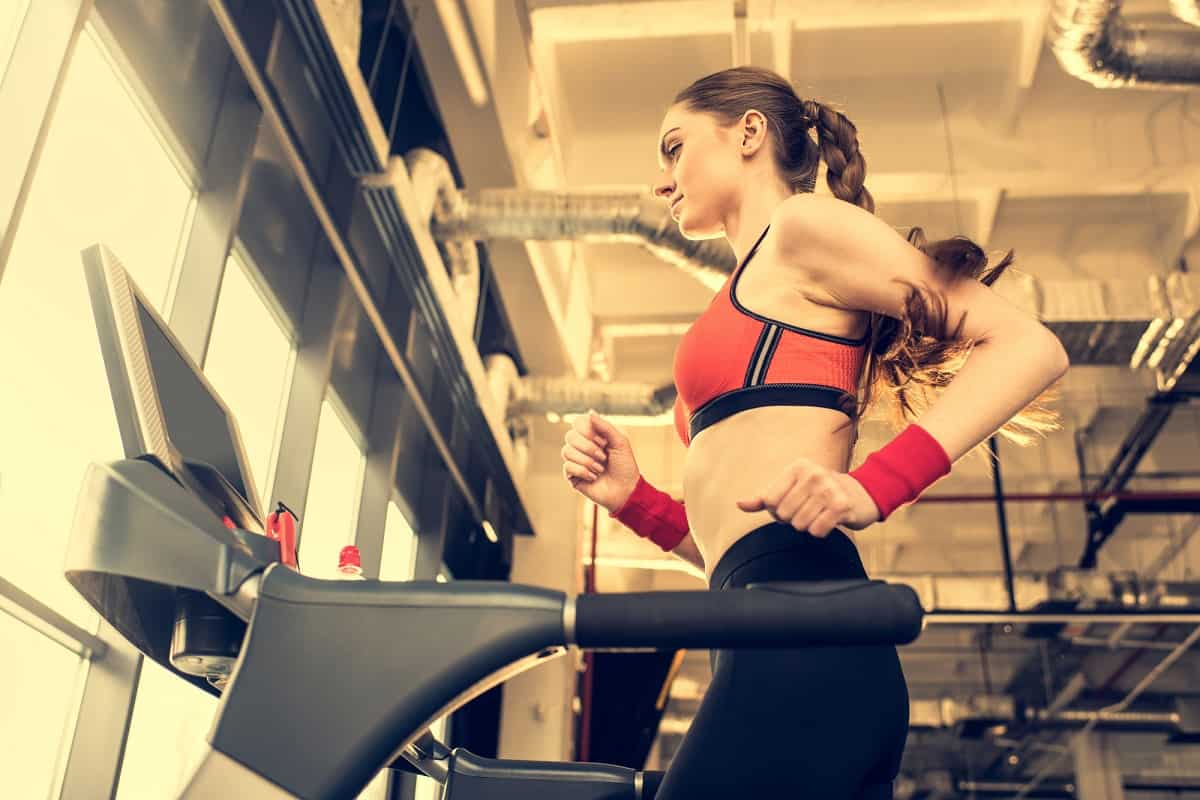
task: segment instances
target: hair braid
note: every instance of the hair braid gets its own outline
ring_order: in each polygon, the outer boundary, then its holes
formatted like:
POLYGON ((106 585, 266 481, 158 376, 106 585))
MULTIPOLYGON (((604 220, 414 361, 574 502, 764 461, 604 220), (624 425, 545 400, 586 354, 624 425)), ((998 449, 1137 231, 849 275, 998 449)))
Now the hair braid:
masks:
POLYGON ((857 130, 853 123, 842 113, 813 99, 801 101, 805 117, 812 120, 816 127, 821 155, 827 166, 827 183, 834 196, 874 213, 875 207, 873 197, 865 187, 866 163, 860 151, 857 130))

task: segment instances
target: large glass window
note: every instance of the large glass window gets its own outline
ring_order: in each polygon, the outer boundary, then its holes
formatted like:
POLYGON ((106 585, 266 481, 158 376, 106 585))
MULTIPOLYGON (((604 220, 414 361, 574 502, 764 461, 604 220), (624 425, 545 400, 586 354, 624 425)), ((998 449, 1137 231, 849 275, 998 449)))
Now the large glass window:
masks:
POLYGON ((395 502, 388 503, 380 569, 380 580, 391 581, 404 581, 411 580, 414 574, 416 550, 416 537, 411 525, 395 502))
MULTIPOLYGON (((0 367, 8 378, 0 395, 0 569, 7 579, 91 631, 98 617, 62 577, 62 562, 82 476, 88 462, 113 460, 123 455, 80 257, 81 249, 101 241, 114 251, 157 309, 164 308, 180 243, 190 218, 194 192, 159 140, 151 123, 90 31, 81 36, 71 60, 9 256, 0 273, 0 367)), ((6 723, 0 726, 0 766, 7 797, 52 797, 69 737, 63 735, 74 717, 80 691, 81 659, 4 616, 0 629, 0 651, 13 655, 0 666, 0 698, 6 723)), ((11 4, 0 4, 0 24, 7 20, 11 4)))
POLYGON ((303 574, 321 578, 336 578, 339 555, 342 547, 353 543, 365 462, 362 446, 331 400, 327 397, 322 406, 304 515, 301 521, 299 563, 303 574))
POLYGON ((6 0, 0 4, 0 83, 2 83, 20 31, 21 26, 29 7, 29 0, 6 0))
POLYGON ((0 400, 0 540, 0 574, 86 628, 94 629, 97 617, 62 576, 62 562, 82 475, 89 462, 113 460, 123 455, 82 268, 80 251, 95 242, 107 243, 156 307, 163 307, 183 232, 190 218, 193 192, 92 34, 84 34, 75 49, 7 263, 0 274, 0 365, 6 378, 0 400))
POLYGON ((236 419, 255 484, 264 503, 268 503, 272 464, 282 419, 281 411, 288 386, 293 353, 292 338, 262 291, 256 287, 256 275, 236 252, 227 260, 204 369, 207 376, 236 419))
POLYGON ((0 720, 0 784, 4 798, 41 798, 57 796, 54 788, 61 775, 60 759, 67 749, 61 744, 72 727, 84 673, 83 663, 77 655, 7 614, 0 612, 0 652, 6 655, 0 659, 0 700, 3 704, 0 720))
POLYGON ((207 736, 217 707, 217 699, 198 688, 185 682, 150 659, 144 659, 118 784, 117 800, 139 800, 152 797, 172 798, 177 796, 204 754, 207 736))

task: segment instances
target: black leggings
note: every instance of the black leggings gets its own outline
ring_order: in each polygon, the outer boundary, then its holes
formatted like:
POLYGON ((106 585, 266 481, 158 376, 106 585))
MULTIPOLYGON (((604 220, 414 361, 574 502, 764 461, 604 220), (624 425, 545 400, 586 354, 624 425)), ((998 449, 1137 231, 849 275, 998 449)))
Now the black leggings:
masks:
MULTIPOLYGON (((714 675, 700 707, 655 796, 657 800, 680 800, 684 798, 803 798, 807 800, 890 800, 907 737, 909 709, 908 691, 895 647, 874 645, 710 651, 714 675)), ((740 588, 751 582, 868 578, 853 542, 838 528, 822 539, 779 522, 758 528, 734 543, 718 564, 709 583, 712 591, 740 588)))

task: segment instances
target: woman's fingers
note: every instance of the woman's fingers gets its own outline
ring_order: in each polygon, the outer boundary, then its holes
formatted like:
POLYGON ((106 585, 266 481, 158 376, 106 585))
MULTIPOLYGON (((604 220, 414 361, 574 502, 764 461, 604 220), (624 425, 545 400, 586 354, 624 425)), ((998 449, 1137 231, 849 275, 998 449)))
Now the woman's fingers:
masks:
POLYGON ((597 476, 603 471, 604 467, 593 459, 585 454, 576 449, 565 445, 561 452, 564 461, 583 468, 592 474, 593 478, 597 476))
POLYGON ((565 461, 584 467, 597 475, 604 471, 604 466, 593 458, 573 447, 568 445, 562 448, 561 455, 565 461))
POLYGON ((585 467, 570 461, 565 461, 563 465, 563 474, 568 480, 575 478, 589 482, 596 480, 598 476, 585 467))
POLYGON ((607 462, 607 454, 602 446, 573 429, 569 429, 565 436, 565 441, 567 445, 587 454, 594 459, 601 463, 607 462))
POLYGON ((828 535, 841 520, 841 514, 835 506, 831 508, 827 508, 820 512, 812 522, 808 524, 807 531, 814 536, 822 538, 828 535))

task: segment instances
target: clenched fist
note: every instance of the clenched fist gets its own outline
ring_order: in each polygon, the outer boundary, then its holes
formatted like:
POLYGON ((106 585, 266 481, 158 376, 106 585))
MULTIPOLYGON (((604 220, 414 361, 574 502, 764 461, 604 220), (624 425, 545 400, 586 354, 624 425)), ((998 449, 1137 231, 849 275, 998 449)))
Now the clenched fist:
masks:
POLYGON ((564 476, 575 490, 612 513, 621 508, 637 486, 640 473, 627 436, 593 410, 575 419, 565 436, 565 443, 562 451, 564 476))

